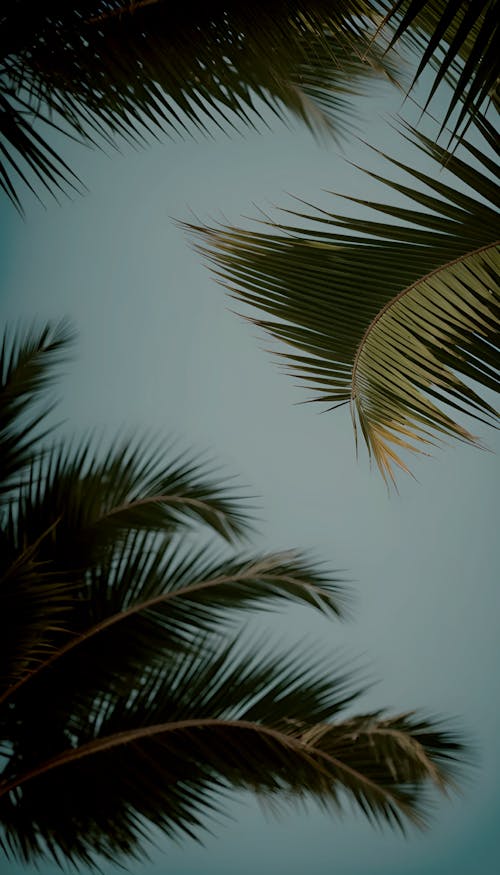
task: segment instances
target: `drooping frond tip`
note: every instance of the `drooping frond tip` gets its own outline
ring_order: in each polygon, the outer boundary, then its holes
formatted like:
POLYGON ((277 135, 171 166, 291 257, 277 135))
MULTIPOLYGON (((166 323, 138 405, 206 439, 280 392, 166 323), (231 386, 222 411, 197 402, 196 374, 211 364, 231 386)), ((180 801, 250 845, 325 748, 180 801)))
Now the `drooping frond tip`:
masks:
POLYGON ((495 360, 498 353, 499 288, 500 250, 494 245, 480 249, 436 270, 401 293, 371 324, 365 333, 353 365, 351 402, 354 421, 358 420, 369 450, 383 475, 394 481, 394 465, 408 472, 408 467, 394 448, 420 452, 449 436, 474 444, 478 443, 477 437, 454 420, 441 405, 493 424, 498 415, 496 410, 472 388, 471 379, 493 390, 500 388, 495 360))
POLYGON ((463 138, 474 118, 490 105, 499 110, 500 61, 498 47, 498 37, 500 25, 500 3, 496 0, 439 0, 397 0, 385 3, 387 12, 380 30, 388 29, 388 41, 391 48, 401 42, 416 51, 417 65, 410 91, 429 67, 435 71, 425 102, 425 111, 442 84, 447 83, 442 96, 447 94, 448 104, 441 121, 440 134, 451 124, 450 142, 458 143, 463 138))

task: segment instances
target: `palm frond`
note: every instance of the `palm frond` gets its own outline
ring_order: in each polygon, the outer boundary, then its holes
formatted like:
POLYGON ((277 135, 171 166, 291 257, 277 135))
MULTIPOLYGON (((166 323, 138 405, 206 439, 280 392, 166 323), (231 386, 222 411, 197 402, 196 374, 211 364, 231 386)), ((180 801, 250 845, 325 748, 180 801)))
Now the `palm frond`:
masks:
POLYGON ((251 8, 240 2, 204 6, 188 3, 175 9, 165 0, 135 3, 82 0, 70 5, 51 0, 36 7, 26 1, 8 4, 2 13, 3 42, 0 48, 0 75, 3 82, 1 186, 19 208, 18 181, 36 191, 44 187, 54 192, 82 187, 78 179, 50 144, 51 126, 87 143, 115 145, 124 140, 137 144, 163 136, 210 135, 215 128, 229 133, 248 125, 259 128, 266 124, 262 105, 283 121, 292 112, 314 132, 324 131, 342 136, 349 129, 353 95, 363 93, 378 76, 394 77, 394 66, 370 40, 374 15, 372 4, 363 0, 343 0, 333 5, 325 1, 278 0, 254 3, 251 8))
POLYGON ((39 329, 19 330, 13 333, 8 327, 4 330, 0 352, 0 496, 19 487, 22 475, 27 466, 32 464, 41 440, 45 436, 39 428, 53 408, 47 403, 37 410, 36 402, 55 379, 54 369, 68 358, 69 350, 75 336, 68 322, 62 321, 58 324, 48 324, 39 329))
POLYGON ((499 390, 499 329, 498 242, 500 238, 499 186, 490 175, 496 164, 474 144, 464 143, 465 155, 461 159, 407 125, 404 136, 452 174, 460 186, 474 189, 471 195, 392 158, 392 164, 409 175, 411 182, 406 186, 375 174, 368 174, 413 202, 412 210, 350 197, 346 199, 390 218, 390 222, 350 218, 338 213, 284 211, 308 223, 307 229, 276 223, 276 233, 247 231, 229 227, 213 228, 184 224, 221 282, 239 299, 273 318, 250 320, 299 352, 281 353, 292 373, 298 373, 315 392, 315 399, 331 406, 350 402, 355 429, 359 425, 367 446, 385 478, 394 479, 394 467, 408 468, 396 451, 401 447, 419 452, 449 436, 473 443, 477 439, 443 409, 443 405, 493 423, 497 412, 470 386, 470 379, 489 390, 499 390))
POLYGON ((53 131, 63 134, 67 133, 60 125, 56 124, 47 112, 37 108, 36 114, 30 104, 11 88, 7 88, 0 96, 0 110, 1 114, 0 131, 0 152, 2 156, 0 160, 0 186, 18 211, 23 214, 22 203, 18 193, 19 181, 27 187, 42 204, 42 198, 38 193, 39 188, 48 192, 57 200, 58 194, 68 194, 72 192, 83 192, 84 186, 62 157, 51 145, 47 136, 43 136, 37 128, 48 129, 47 134, 53 131))
MULTIPOLYGON (((131 533, 104 561, 90 567, 72 588, 77 597, 66 610, 64 631, 45 625, 51 602, 38 617, 38 633, 47 643, 43 660, 15 638, 14 651, 23 651, 25 671, 0 690, 0 705, 20 694, 43 699, 46 691, 58 686, 60 703, 64 711, 76 696, 88 708, 88 695, 95 696, 96 680, 100 689, 128 688, 130 674, 143 666, 161 664, 167 652, 186 653, 199 641, 200 636, 235 625, 237 612, 250 609, 272 609, 281 601, 292 601, 311 606, 331 617, 344 617, 348 594, 342 583, 311 560, 295 552, 256 556, 245 560, 220 558, 214 550, 206 547, 196 550, 181 537, 161 542, 149 533, 131 533), (78 690, 74 691, 75 672, 79 678, 78 690)), ((6 591, 4 602, 5 623, 35 609, 45 588, 43 578, 31 580, 31 586, 6 591)))
POLYGON ((121 438, 105 449, 92 436, 78 442, 52 445, 39 454, 28 471, 26 484, 20 489, 17 519, 18 539, 27 538, 29 543, 38 540, 48 521, 60 520, 52 538, 57 542, 56 553, 64 567, 76 569, 87 568, 95 562, 126 533, 142 530, 172 535, 179 526, 192 522, 204 525, 229 542, 240 539, 250 528, 249 511, 244 508, 244 496, 228 477, 214 477, 214 466, 193 453, 179 452, 173 443, 154 441, 141 437, 121 438))
POLYGON ((453 762, 463 754, 458 736, 434 723, 407 715, 391 718, 376 714, 341 722, 338 715, 358 694, 348 673, 324 672, 324 658, 307 659, 301 651, 293 658, 263 654, 261 646, 240 643, 226 645, 207 659, 207 647, 175 659, 143 680, 128 698, 115 697, 90 720, 72 721, 65 727, 67 743, 54 732, 52 709, 47 709, 37 727, 28 726, 0 786, 0 806, 6 841, 14 855, 28 860, 61 854, 75 861, 94 863, 96 853, 112 859, 117 853, 133 854, 153 823, 171 836, 187 835, 198 837, 210 814, 220 809, 221 795, 229 789, 246 788, 284 802, 311 796, 334 810, 342 808, 344 790, 372 820, 404 827, 407 821, 423 826, 422 805, 429 782, 442 789, 449 785, 453 762), (67 805, 70 787, 73 805, 67 805), (75 820, 81 827, 75 838, 75 820), (104 771, 109 780, 100 781, 104 771))
POLYGON ((0 691, 8 689, 45 662, 53 652, 59 637, 64 640, 67 634, 67 622, 72 610, 76 593, 74 582, 66 576, 49 569, 36 557, 42 540, 50 537, 57 521, 44 532, 37 542, 19 550, 15 548, 15 540, 12 536, 15 527, 14 512, 11 506, 5 516, 3 527, 0 531, 0 691))
POLYGON ((398 0, 391 5, 384 22, 395 29, 389 43, 391 47, 401 41, 416 50, 419 62, 410 91, 429 64, 435 68, 435 74, 425 105, 426 109, 441 83, 446 82, 452 88, 446 112, 442 120, 440 133, 444 131, 454 112, 458 110, 456 117, 452 122, 452 136, 459 137, 464 135, 473 117, 490 102, 498 109, 499 101, 500 62, 497 48, 500 22, 500 5, 497 0, 430 0, 398 0))
MULTIPOLYGON (((282 802, 310 797, 329 807, 340 808, 347 793, 371 820, 403 827, 408 820, 422 826, 427 806, 425 792, 430 782, 442 790, 449 786, 464 749, 458 736, 429 721, 373 714, 341 722, 341 714, 361 693, 346 665, 327 666, 323 654, 314 655, 303 645, 290 654, 272 655, 262 643, 227 634, 239 610, 271 607, 286 599, 314 607, 333 617, 344 611, 345 592, 340 581, 300 553, 236 556, 224 545, 210 546, 206 534, 233 540, 242 533, 245 520, 235 496, 196 459, 126 439, 104 451, 91 439, 42 450, 35 433, 31 454, 0 516, 0 649, 3 662, 0 697, 0 847, 8 857, 32 863, 46 858, 61 864, 98 866, 98 859, 139 856, 153 826, 172 837, 199 836, 230 790, 245 788, 282 802), (201 546, 195 547, 200 530, 189 523, 203 523, 201 546)), ((47 383, 50 358, 19 377, 19 366, 5 372, 18 374, 15 413, 31 416, 24 399, 34 399, 47 383)), ((29 337, 7 361, 23 362, 32 345, 29 337)), ((4 403, 11 410, 13 401, 8 392, 4 403)))
MULTIPOLYGON (((141 456, 141 443, 118 445, 101 459, 92 440, 73 447, 57 447, 40 455, 27 470, 28 483, 18 489, 18 501, 6 509, 2 523, 3 556, 0 571, 0 602, 3 606, 1 625, 5 624, 5 679, 1 689, 9 691, 52 661, 74 636, 86 635, 88 627, 102 622, 111 613, 124 610, 123 597, 129 610, 135 601, 146 601, 191 574, 208 574, 208 568, 220 576, 225 563, 208 561, 209 550, 205 547, 197 561, 183 546, 182 557, 170 541, 181 530, 185 539, 192 519, 232 543, 246 531, 247 515, 238 489, 212 479, 212 472, 193 456, 159 452, 156 444, 141 456), (51 614, 61 612, 61 592, 65 592, 63 625, 51 614)), ((114 638, 135 660, 134 640, 150 648, 155 644, 147 639, 156 629, 156 623, 142 617, 114 638)), ((302 583, 297 566, 289 562, 289 571, 296 574, 298 590, 302 583)), ((170 632, 177 646, 184 636, 182 630, 170 632)))

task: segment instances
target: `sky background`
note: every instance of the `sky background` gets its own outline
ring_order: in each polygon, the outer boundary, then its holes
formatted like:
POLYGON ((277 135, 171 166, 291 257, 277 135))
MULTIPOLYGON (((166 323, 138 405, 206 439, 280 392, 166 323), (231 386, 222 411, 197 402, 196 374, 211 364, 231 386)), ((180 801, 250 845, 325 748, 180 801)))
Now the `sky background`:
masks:
MULTIPOLYGON (((304 608, 256 618, 255 627, 273 630, 277 639, 291 648, 305 637, 331 651, 331 665, 350 656, 376 684, 358 706, 358 711, 387 706, 393 713, 418 708, 425 714, 452 716, 477 749, 478 767, 468 772, 461 796, 437 801, 432 830, 404 838, 385 829, 378 832, 348 808, 343 819, 322 814, 311 804, 307 813, 292 811, 278 821, 269 818, 249 796, 236 796, 230 810, 234 820, 221 823, 201 847, 188 841, 178 848, 159 837, 150 861, 129 866, 136 875, 266 875, 490 875, 498 865, 500 715, 498 707, 498 457, 458 444, 412 463, 417 480, 399 478, 400 495, 389 495, 378 473, 370 471, 365 454, 356 462, 348 409, 320 415, 320 406, 298 404, 310 396, 279 370, 257 330, 230 312, 234 306, 215 283, 172 219, 239 220, 276 204, 291 206, 287 191, 333 210, 339 205, 323 188, 365 197, 384 197, 383 190, 347 164, 335 145, 320 145, 298 124, 291 131, 273 121, 273 131, 241 137, 159 144, 138 153, 126 148, 110 157, 74 146, 65 151, 90 189, 86 197, 42 207, 28 198, 23 221, 8 203, 2 203, 2 318, 9 322, 70 318, 80 333, 75 356, 60 384, 60 418, 67 419, 65 430, 79 434, 93 426, 110 437, 134 426, 148 433, 177 435, 185 445, 210 452, 260 500, 260 529, 253 544, 276 550, 293 547, 305 548, 351 577, 355 595, 354 619, 347 624, 333 623, 304 608)), ((387 126, 380 114, 397 111, 400 98, 387 95, 363 102, 362 136, 401 159, 425 168, 427 162, 387 126)), ((365 146, 350 140, 344 154, 374 169, 389 169, 365 146)), ((36 870, 0 861, 0 875, 32 875, 36 870)), ((499 450, 500 439, 485 428, 479 432, 490 450, 499 450)), ((39 868, 40 875, 53 875, 58 869, 50 863, 39 868)), ((121 870, 106 864, 101 871, 113 875, 121 870)))

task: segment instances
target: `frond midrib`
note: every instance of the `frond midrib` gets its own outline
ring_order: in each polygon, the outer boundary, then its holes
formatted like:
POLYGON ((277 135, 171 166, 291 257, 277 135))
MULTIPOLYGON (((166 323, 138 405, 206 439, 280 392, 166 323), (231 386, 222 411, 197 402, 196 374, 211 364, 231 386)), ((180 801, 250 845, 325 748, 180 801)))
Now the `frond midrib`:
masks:
POLYGON ((356 380, 359 360, 371 334, 382 317, 403 298, 423 283, 429 280, 434 276, 458 264, 463 262, 469 258, 496 247, 500 245, 500 240, 496 240, 476 249, 467 252, 448 262, 438 266, 424 276, 420 277, 389 300, 384 305, 372 320, 365 330, 356 350, 351 373, 351 393, 350 400, 352 405, 355 401, 357 397, 356 380))
MULTIPOLYGON (((28 782, 54 769, 94 754, 133 742, 167 733, 208 728, 232 728, 263 735, 309 761, 318 771, 323 772, 325 778, 331 781, 333 777, 328 767, 337 769, 357 782, 367 790, 381 796, 390 804, 397 803, 400 809, 411 819, 418 821, 412 809, 400 799, 396 800, 395 796, 389 787, 375 781, 367 775, 313 744, 312 745, 299 735, 287 734, 278 728, 253 721, 243 719, 205 718, 193 718, 179 721, 156 724, 119 732, 107 737, 98 737, 76 748, 72 748, 61 753, 0 786, 0 798, 28 782), (317 763, 316 758, 322 763, 317 763)), ((324 724, 331 728, 335 728, 335 724, 324 724)), ((432 777, 436 781, 433 768, 432 777)))

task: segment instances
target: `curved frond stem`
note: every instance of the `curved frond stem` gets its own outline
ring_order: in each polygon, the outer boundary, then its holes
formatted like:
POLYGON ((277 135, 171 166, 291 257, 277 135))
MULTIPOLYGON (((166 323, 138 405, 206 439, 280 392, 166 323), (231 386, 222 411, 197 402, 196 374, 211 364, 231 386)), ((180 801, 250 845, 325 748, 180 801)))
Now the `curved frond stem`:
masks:
MULTIPOLYGON (((82 759, 125 745, 153 737, 192 730, 229 729, 239 730, 248 733, 255 733, 261 737, 267 738, 297 755, 316 771, 321 772, 328 783, 335 779, 330 769, 337 770, 374 794, 384 798, 399 808, 409 819, 418 821, 415 811, 387 787, 372 780, 368 776, 306 740, 299 734, 288 734, 276 728, 245 720, 236 720, 205 718, 164 723, 132 729, 101 738, 97 738, 81 746, 66 751, 42 763, 17 777, 0 785, 0 797, 8 794, 46 773, 82 759)), ((316 734, 316 740, 320 739, 322 734, 336 728, 332 725, 324 724, 316 734)), ((314 737, 315 727, 310 727, 305 734, 305 739, 314 737)), ((430 777, 434 779, 435 767, 431 767, 430 777)), ((440 778, 437 783, 440 788, 443 781, 440 778)), ((429 759, 423 755, 427 765, 429 759)))
POLYGON ((213 515, 218 517, 222 525, 226 525, 226 515, 221 511, 215 510, 212 504, 203 500, 181 494, 158 494, 130 501, 112 508, 100 517, 98 521, 105 520, 122 513, 141 507, 157 504, 170 505, 174 507, 190 507, 202 511, 208 511, 213 515))
MULTIPOLYGON (((308 602, 313 601, 319 610, 330 611, 340 617, 341 613, 340 606, 327 589, 285 573, 272 573, 273 566, 295 559, 297 555, 294 551, 280 554, 274 554, 252 565, 244 571, 230 575, 221 575, 210 579, 200 580, 183 587, 156 595, 108 617, 68 641, 46 659, 9 687, 0 696, 0 706, 10 699, 21 688, 67 654, 106 630, 136 615, 174 600, 184 598, 188 599, 199 592, 214 590, 227 584, 250 583, 263 583, 279 590, 273 594, 278 596, 280 586, 285 593, 287 587, 302 590, 308 602)), ((255 599, 260 595, 256 587, 255 599)))
MULTIPOLYGON (((386 424, 381 420, 371 418, 369 412, 365 415, 363 400, 363 394, 367 394, 366 375, 362 381, 365 387, 359 387, 358 374, 359 364, 368 347, 371 338, 383 319, 392 310, 396 318, 398 314, 398 306, 407 296, 411 302, 411 293, 443 276, 452 275, 452 268, 458 265, 467 265, 475 256, 494 251, 500 243, 497 241, 466 253, 436 268, 401 291, 384 305, 366 328, 357 348, 353 361, 351 382, 350 407, 355 435, 357 434, 356 419, 357 413, 369 451, 373 451, 378 465, 385 479, 387 474, 395 486, 395 480, 392 469, 392 462, 407 473, 411 473, 408 467, 397 454, 390 450, 388 444, 392 442, 410 451, 424 453, 404 437, 415 438, 423 445, 434 443, 423 435, 431 433, 422 425, 418 426, 415 419, 411 428, 405 425, 403 420, 399 423, 388 418, 386 424)), ((444 414, 439 414, 437 408, 428 401, 426 410, 421 402, 407 395, 409 402, 419 406, 423 417, 422 423, 434 421, 434 427, 440 428, 439 420, 451 430, 457 438, 478 445, 478 439, 471 432, 446 418, 444 414)), ((389 368, 385 376, 381 374, 378 378, 379 393, 385 384, 387 392, 398 392, 401 398, 403 389, 392 385, 393 375, 389 368)), ((445 385, 444 380, 446 376, 437 366, 431 380, 427 380, 422 369, 422 387, 429 392, 432 379, 437 384, 445 385)), ((401 375, 405 374, 404 352, 411 360, 411 349, 407 344, 402 347, 403 357, 399 366, 401 375)), ((398 347, 397 338, 393 338, 394 350, 398 347)), ((368 389, 368 404, 373 403, 368 389)), ((413 319, 418 319, 415 311, 413 319)))
POLYGON ((451 267, 464 261, 470 256, 476 255, 500 245, 500 240, 485 245, 458 257, 447 263, 434 269, 401 291, 384 305, 375 316, 367 327, 360 341, 354 357, 352 368, 352 378, 351 401, 356 397, 356 382, 358 362, 367 340, 372 331, 388 310, 395 306, 400 300, 410 293, 421 284, 451 267))

